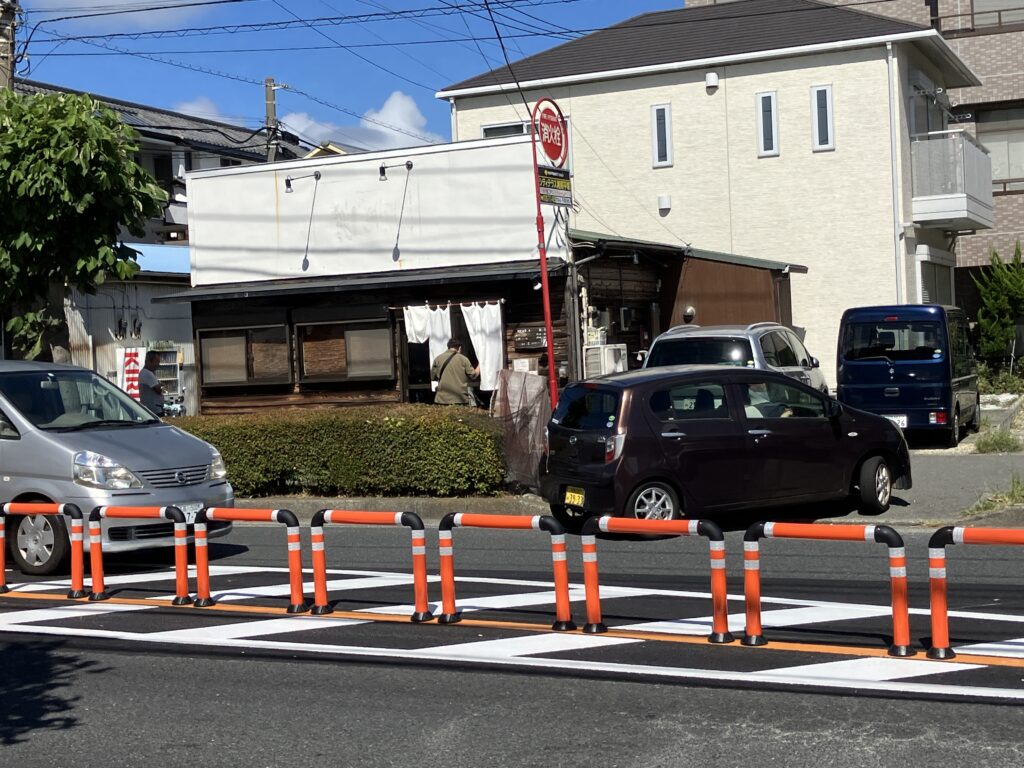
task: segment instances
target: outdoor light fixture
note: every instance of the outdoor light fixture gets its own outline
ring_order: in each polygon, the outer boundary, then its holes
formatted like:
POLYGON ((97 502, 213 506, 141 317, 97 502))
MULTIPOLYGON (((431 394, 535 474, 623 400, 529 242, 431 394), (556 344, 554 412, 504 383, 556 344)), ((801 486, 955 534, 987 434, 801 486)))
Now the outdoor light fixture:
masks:
POLYGON ((386 165, 382 163, 379 168, 379 181, 388 181, 386 170, 389 168, 394 168, 403 165, 408 172, 412 170, 413 166, 412 161, 406 161, 404 164, 386 165))
POLYGON ((311 177, 318 181, 321 179, 321 172, 318 170, 310 174, 296 177, 287 176, 285 179, 285 193, 293 193, 293 181, 311 177))

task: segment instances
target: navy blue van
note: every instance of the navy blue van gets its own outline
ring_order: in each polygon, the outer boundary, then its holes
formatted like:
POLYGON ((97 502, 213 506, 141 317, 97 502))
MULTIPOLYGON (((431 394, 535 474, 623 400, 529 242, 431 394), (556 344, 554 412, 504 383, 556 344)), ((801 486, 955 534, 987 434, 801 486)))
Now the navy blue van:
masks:
POLYGON ((939 430, 946 435, 950 446, 957 445, 963 424, 975 432, 980 426, 980 405, 976 362, 969 343, 967 324, 962 309, 946 306, 912 304, 853 308, 844 311, 839 331, 837 362, 837 399, 853 407, 885 416, 904 429, 939 430))

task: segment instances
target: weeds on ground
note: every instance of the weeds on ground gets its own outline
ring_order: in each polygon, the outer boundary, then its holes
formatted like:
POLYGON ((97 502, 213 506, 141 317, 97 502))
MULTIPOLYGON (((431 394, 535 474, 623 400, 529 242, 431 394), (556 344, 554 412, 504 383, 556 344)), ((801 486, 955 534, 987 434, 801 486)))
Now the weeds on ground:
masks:
POLYGON ((1019 452, 1022 448, 1021 441, 1012 433, 1006 430, 996 430, 992 431, 987 431, 978 437, 975 443, 975 448, 978 453, 1004 453, 1019 452))
POLYGON ((1024 483, 1018 473, 1014 472, 1011 476, 1010 488, 1006 491, 991 494, 983 498, 968 510, 968 514, 980 514, 1013 506, 1024 506, 1024 483))

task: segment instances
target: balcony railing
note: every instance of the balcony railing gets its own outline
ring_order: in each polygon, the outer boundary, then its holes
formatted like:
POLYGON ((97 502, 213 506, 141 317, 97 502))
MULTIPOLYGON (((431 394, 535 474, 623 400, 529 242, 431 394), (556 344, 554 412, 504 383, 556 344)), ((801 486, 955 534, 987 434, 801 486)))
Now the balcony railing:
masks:
POLYGON ((932 26, 945 36, 950 37, 987 34, 1024 29, 1024 2, 1016 2, 1014 7, 978 11, 940 16, 932 18, 932 26))
POLYGON ((914 221, 924 225, 954 230, 966 230, 991 227, 993 223, 993 191, 991 163, 987 150, 963 129, 913 135, 911 149, 913 205, 914 221))

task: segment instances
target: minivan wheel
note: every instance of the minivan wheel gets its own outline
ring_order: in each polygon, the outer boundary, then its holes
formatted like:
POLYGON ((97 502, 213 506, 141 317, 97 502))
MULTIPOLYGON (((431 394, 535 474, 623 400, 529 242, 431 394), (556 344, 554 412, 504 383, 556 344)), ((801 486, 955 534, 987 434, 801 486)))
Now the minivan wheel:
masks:
POLYGON ((63 515, 20 515, 12 539, 12 555, 15 563, 23 573, 37 575, 48 575, 62 569, 70 551, 69 535, 63 515))
POLYGON ((661 520, 673 520, 682 518, 682 511, 677 492, 670 486, 661 482, 649 482, 641 485, 633 493, 627 503, 625 511, 626 516, 638 519, 661 520))
POLYGON ((875 456, 867 459, 861 467, 859 479, 860 500, 863 511, 869 514, 879 514, 885 512, 890 506, 892 487, 892 476, 890 468, 883 458, 875 456))
POLYGON ((960 413, 958 407, 953 414, 952 424, 948 434, 948 438, 947 447, 954 448, 958 445, 960 434, 960 413))
POLYGON ((588 519, 588 515, 577 509, 558 504, 550 504, 551 515, 565 528, 566 532, 571 533, 578 534, 581 530, 585 521, 588 519))

